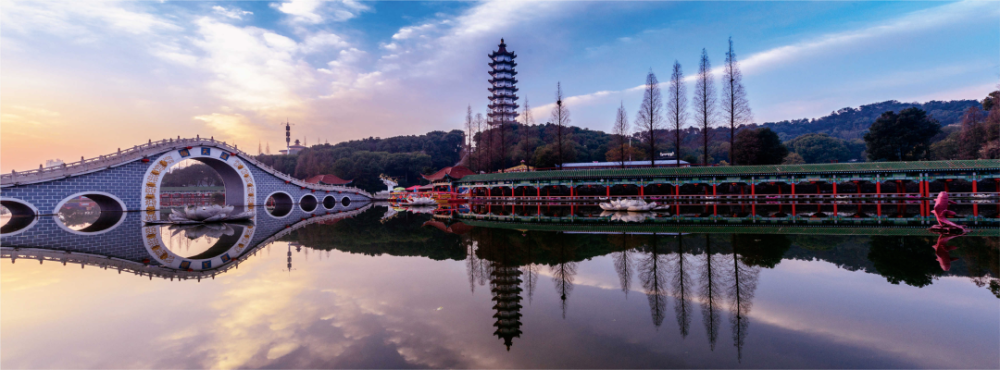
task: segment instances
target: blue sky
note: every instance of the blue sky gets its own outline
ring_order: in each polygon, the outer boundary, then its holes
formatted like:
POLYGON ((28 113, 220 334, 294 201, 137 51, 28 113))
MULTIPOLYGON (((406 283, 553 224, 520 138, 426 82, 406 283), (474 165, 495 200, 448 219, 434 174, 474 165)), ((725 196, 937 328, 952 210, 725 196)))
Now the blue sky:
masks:
POLYGON ((277 149, 284 136, 278 122, 293 120, 295 137, 334 142, 371 136, 385 137, 459 128, 467 105, 482 113, 487 103, 487 55, 503 37, 518 56, 519 95, 530 100, 536 122, 548 120, 556 83, 561 81, 574 125, 607 131, 621 102, 633 117, 642 97, 637 89, 650 68, 665 82, 674 59, 681 63, 687 75, 695 73, 701 49, 705 47, 714 66, 722 65, 727 38, 732 36, 742 67, 755 122, 818 117, 840 108, 887 100, 916 101, 981 98, 1000 83, 1000 8, 993 2, 374 2, 297 0, 288 2, 4 2, 0 30, 2 141, 0 164, 22 168, 52 157, 94 156, 151 139, 199 134, 237 142, 255 153, 258 139, 277 149), (55 145, 45 154, 29 154, 29 148, 43 142, 55 145))

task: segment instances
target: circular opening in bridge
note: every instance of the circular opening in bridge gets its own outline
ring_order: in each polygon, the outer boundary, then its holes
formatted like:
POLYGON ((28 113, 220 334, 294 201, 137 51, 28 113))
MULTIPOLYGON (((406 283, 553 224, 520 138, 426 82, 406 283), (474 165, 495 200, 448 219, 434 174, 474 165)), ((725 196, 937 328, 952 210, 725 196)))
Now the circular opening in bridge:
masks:
POLYGON ((163 177, 160 186, 160 211, 167 212, 172 208, 189 206, 226 205, 226 192, 225 183, 220 173, 211 166, 196 159, 185 159, 172 166, 163 177))
POLYGON ((306 194, 300 198, 299 203, 301 209, 305 212, 312 212, 317 208, 318 202, 317 198, 311 194, 306 194))
POLYGON ((68 231, 81 234, 91 234, 109 231, 124 221, 126 208, 123 202, 115 196, 107 193, 91 192, 89 193, 79 193, 65 199, 58 204, 54 212, 58 225, 68 231))
POLYGON ((21 201, 10 199, 4 199, 0 201, 0 230, 0 234, 7 236, 13 235, 23 231, 30 227, 37 221, 38 211, 34 207, 27 203, 21 201))
POLYGON ((346 207, 350 205, 351 204, 351 200, 350 198, 345 196, 346 197, 343 197, 341 201, 342 205, 346 207))
POLYGON ((215 224, 175 225, 161 225, 162 229, 161 233, 164 246, 176 255, 184 258, 197 260, 214 258, 226 252, 238 242, 244 230, 244 225, 217 223, 215 224))
POLYGON ((332 195, 328 195, 324 197, 323 201, 323 205, 325 209, 333 209, 337 204, 336 198, 332 195))
POLYGON ((284 217, 291 213, 294 202, 289 194, 282 192, 276 192, 271 194, 270 194, 265 202, 265 207, 269 214, 275 217, 284 217))

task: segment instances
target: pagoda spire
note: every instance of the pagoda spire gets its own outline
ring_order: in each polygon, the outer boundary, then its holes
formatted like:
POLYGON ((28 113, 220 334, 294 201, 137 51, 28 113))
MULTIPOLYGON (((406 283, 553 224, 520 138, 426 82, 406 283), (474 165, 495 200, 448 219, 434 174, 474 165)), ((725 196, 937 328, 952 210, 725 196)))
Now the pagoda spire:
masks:
POLYGON ((488 65, 492 68, 489 72, 491 87, 487 90, 491 92, 489 99, 488 112, 488 121, 491 127, 500 129, 500 150, 501 168, 506 168, 506 132, 509 126, 515 123, 518 115, 517 110, 520 106, 515 102, 519 99, 516 94, 518 90, 516 86, 517 80, 513 77, 517 74, 515 67, 516 54, 508 50, 502 38, 497 50, 487 56, 492 60, 488 65))

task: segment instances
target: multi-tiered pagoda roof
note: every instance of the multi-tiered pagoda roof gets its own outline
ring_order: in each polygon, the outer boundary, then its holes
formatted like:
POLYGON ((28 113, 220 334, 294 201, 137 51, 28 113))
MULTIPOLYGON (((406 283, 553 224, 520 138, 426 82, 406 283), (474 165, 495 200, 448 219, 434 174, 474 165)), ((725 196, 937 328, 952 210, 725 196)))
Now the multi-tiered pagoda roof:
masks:
POLYGON ((502 38, 498 49, 489 55, 491 71, 489 73, 491 77, 490 81, 491 87, 487 90, 491 92, 488 117, 488 122, 492 125, 511 124, 515 122, 519 105, 515 102, 518 100, 516 84, 518 82, 514 77, 517 73, 514 68, 518 65, 514 62, 516 54, 507 50, 505 42, 502 38))
POLYGON ((503 340, 508 352, 511 346, 513 338, 520 337, 521 316, 520 311, 522 307, 520 303, 521 299, 521 270, 515 266, 509 266, 497 262, 493 267, 491 274, 491 285, 494 304, 493 309, 497 311, 494 315, 496 330, 494 334, 503 340))

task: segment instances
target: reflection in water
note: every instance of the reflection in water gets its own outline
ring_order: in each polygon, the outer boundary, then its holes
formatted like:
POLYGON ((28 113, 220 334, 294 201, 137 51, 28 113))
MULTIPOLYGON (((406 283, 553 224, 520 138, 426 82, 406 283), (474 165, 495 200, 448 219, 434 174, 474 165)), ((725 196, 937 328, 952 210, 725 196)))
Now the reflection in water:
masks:
POLYGON ((948 272, 951 268, 951 263, 959 259, 951 257, 949 252, 956 249, 958 247, 946 245, 951 240, 961 235, 952 235, 940 234, 935 245, 933 247, 935 251, 935 254, 942 270, 948 272))
POLYGON ((690 265, 684 250, 683 241, 684 235, 680 234, 676 236, 678 248, 674 259, 676 267, 672 269, 673 275, 672 279, 675 302, 675 313, 679 330, 682 337, 686 338, 689 332, 690 320, 689 316, 691 309, 691 304, 689 296, 691 281, 690 274, 686 268, 686 265, 690 265))
POLYGON ((565 320, 568 302, 567 300, 569 295, 573 289, 573 281, 576 274, 576 262, 571 262, 572 256, 571 248, 561 241, 555 246, 558 263, 550 267, 552 273, 552 277, 556 290, 559 294, 561 300, 562 316, 565 320))
POLYGON ((646 293, 650 308, 653 324, 658 328, 662 323, 665 316, 666 307, 665 264, 664 259, 665 255, 659 249, 657 242, 657 236, 655 233, 648 239, 649 243, 647 246, 648 253, 643 256, 638 268, 640 281, 646 293))
POLYGON ((615 237, 620 251, 613 253, 615 269, 618 276, 621 288, 626 298, 630 289, 632 277, 632 258, 633 250, 634 246, 630 246, 629 240, 630 236, 626 233, 620 233, 620 239, 617 239, 618 235, 609 235, 609 238, 615 237))
POLYGON ((722 264, 721 261, 714 261, 722 257, 713 253, 711 240, 708 234, 704 234, 705 245, 704 260, 701 272, 701 283, 702 317, 711 349, 714 350, 716 341, 718 335, 719 315, 717 312, 719 303, 721 276, 720 268, 722 264))
POLYGON ((58 211, 57 216, 62 223, 67 227, 73 230, 82 230, 93 224, 100 216, 101 211, 95 202, 85 197, 81 197, 73 199, 65 203, 58 211))
MULTIPOLYGON (((730 297, 731 304, 730 315, 734 343, 738 351, 738 358, 742 359, 742 349, 745 342, 749 320, 749 315, 760 269, 758 266, 749 266, 739 259, 740 246, 737 242, 737 235, 731 235, 731 244, 733 249, 732 260, 733 277, 727 292, 730 297)), ((756 239, 752 242, 760 242, 760 239, 756 239)))
MULTIPOLYGON (((930 293, 940 276, 969 277, 978 286, 996 285, 1000 242, 988 236, 936 237, 919 229, 903 229, 900 235, 866 235, 872 228, 832 237, 823 233, 842 233, 845 229, 810 229, 788 238, 788 229, 743 227, 689 227, 685 230, 615 228, 608 231, 564 232, 559 225, 543 225, 461 222, 453 218, 402 212, 386 219, 381 208, 350 217, 296 221, 270 224, 270 216, 260 216, 251 251, 278 240, 280 253, 247 259, 254 262, 227 277, 227 284, 245 282, 248 291, 260 284, 298 290, 300 281, 317 293, 295 295, 294 304, 322 307, 316 317, 304 315, 294 324, 311 328, 284 340, 295 345, 284 351, 250 348, 260 352, 261 363, 234 363, 233 367, 324 367, 321 362, 293 362, 315 355, 304 348, 334 346, 336 356, 379 357, 381 353, 405 354, 405 361, 387 367, 441 364, 457 367, 815 367, 819 366, 948 367, 946 363, 898 357, 903 351, 863 341, 858 337, 886 335, 879 331, 936 334, 919 336, 907 335, 888 341, 903 348, 917 348, 921 340, 953 351, 954 329, 919 320, 903 320, 912 310, 903 304, 930 293), (344 330, 344 322, 371 316, 383 321, 378 325, 350 328, 349 345, 327 343, 323 330, 344 330), (653 326, 645 317, 646 303, 626 300, 635 273, 648 302, 653 326), (831 327, 860 325, 854 321, 873 320, 871 330, 830 337, 831 327), (446 329, 432 328, 427 308, 447 306, 446 329), (424 358, 454 352, 460 358, 489 358, 491 362, 466 363, 424 358), (551 276, 555 289, 534 290, 543 265, 551 276), (243 277, 264 268, 283 273, 248 282, 243 277), (701 314, 708 346, 689 327, 701 314), (664 319, 672 296, 677 332, 664 319), (735 348, 714 345, 729 329, 735 348), (556 314, 565 317, 571 294, 576 304, 571 320, 557 320, 556 314), (310 266, 308 254, 319 252, 325 264, 310 266), (648 362, 629 362, 621 357, 622 349, 648 362), (474 296, 476 286, 489 286, 474 300, 465 292, 466 283, 474 296), (341 261, 364 264, 363 270, 336 271, 351 266, 341 261), (791 342, 803 356, 783 356, 791 342), (346 306, 364 306, 366 313, 348 313, 346 306), (618 325, 605 327, 606 315, 615 315, 618 325), (844 281, 852 282, 849 295, 839 290, 844 281), (575 357, 593 359, 589 365, 570 361, 575 357), (426 336, 429 349, 412 344, 426 336), (360 346, 367 340, 390 349, 360 346), (629 312, 636 320, 621 320, 621 312, 629 312), (893 287, 884 281, 921 287, 893 287), (489 339, 488 346, 479 347, 477 339, 489 339), (796 317, 796 312, 810 312, 809 318, 796 317), (602 347, 586 347, 597 338, 602 347), (810 278, 813 286, 796 281, 810 278), (757 284, 768 273, 767 284, 757 284), (690 335, 696 342, 681 342, 690 335), (263 262, 280 258, 280 264, 263 262)), ((174 253, 187 243, 206 243, 205 250, 229 233, 226 228, 174 229, 164 241, 174 253)), ((997 337, 968 330, 983 325, 977 322, 964 325, 960 335, 988 345, 1000 342, 997 337)), ((74 262, 70 256, 83 260, 85 253, 52 251, 42 259, 74 262)), ((951 300, 925 301, 919 311, 955 309, 951 300)), ((270 297, 259 297, 235 311, 253 311, 270 302, 270 297)), ((4 258, 23 258, 29 245, 16 252, 4 238, 4 258)), ((187 343, 186 334, 159 333, 169 337, 169 343, 187 343)), ((218 282, 210 282, 221 298, 234 295, 218 282)), ((962 362, 963 367, 988 367, 993 363, 962 362)), ((203 314, 230 322, 232 317, 211 312, 203 314)), ((5 289, 27 284, 4 279, 5 289)), ((357 362, 351 367, 378 367, 379 363, 357 362)), ((5 301, 5 308, 28 304, 24 301, 5 301)), ((950 279, 942 284, 953 287, 967 280, 950 279)), ((87 261, 126 261, 118 256, 87 261)), ((968 308, 950 320, 966 320, 968 308)), ((967 348, 967 352, 982 358, 980 349, 967 348)), ((32 367, 8 361, 7 367, 32 367)), ((184 253, 188 256, 205 252, 199 249, 184 253)), ((178 317, 167 309, 159 315, 178 317)), ((975 296, 956 295, 960 302, 975 296)), ((117 326, 124 322, 106 322, 101 325, 117 326)))

